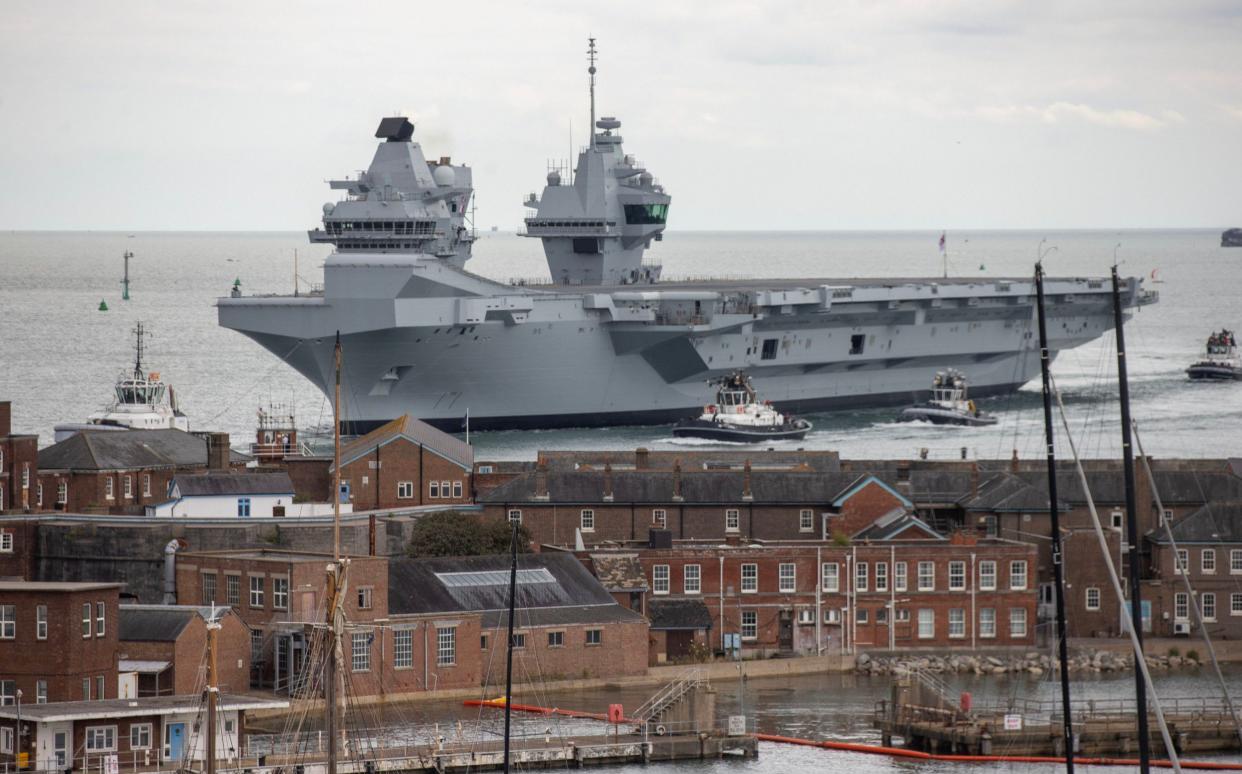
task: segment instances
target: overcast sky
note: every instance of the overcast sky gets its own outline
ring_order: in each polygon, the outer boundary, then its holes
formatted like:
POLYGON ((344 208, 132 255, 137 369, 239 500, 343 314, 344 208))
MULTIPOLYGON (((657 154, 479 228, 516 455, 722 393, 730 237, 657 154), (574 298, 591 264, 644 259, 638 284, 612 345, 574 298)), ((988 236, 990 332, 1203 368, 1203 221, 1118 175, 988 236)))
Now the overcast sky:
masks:
POLYGON ((304 229, 316 223, 322 202, 336 199, 322 181, 367 166, 379 117, 397 112, 413 117, 426 153, 473 165, 481 226, 517 227, 524 193, 541 188, 548 158, 568 156, 587 137, 586 37, 600 41, 598 112, 620 117, 626 150, 646 164, 671 193, 670 229, 907 229, 1242 226, 1242 0, 1007 2, 996 0, 877 2, 426 2, 6 2, 0 24, 0 229, 304 229))

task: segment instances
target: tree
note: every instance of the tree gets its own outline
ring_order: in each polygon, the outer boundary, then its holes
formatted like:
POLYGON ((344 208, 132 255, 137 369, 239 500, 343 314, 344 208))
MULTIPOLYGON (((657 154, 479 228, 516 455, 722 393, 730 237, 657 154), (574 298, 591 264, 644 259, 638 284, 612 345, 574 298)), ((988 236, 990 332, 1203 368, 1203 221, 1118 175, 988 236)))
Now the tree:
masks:
MULTIPOLYGON (((512 528, 507 521, 454 511, 443 511, 422 516, 413 526, 408 552, 410 556, 419 557, 469 556, 509 553, 512 528)), ((528 552, 531 537, 528 529, 522 524, 518 529, 518 552, 528 552)))

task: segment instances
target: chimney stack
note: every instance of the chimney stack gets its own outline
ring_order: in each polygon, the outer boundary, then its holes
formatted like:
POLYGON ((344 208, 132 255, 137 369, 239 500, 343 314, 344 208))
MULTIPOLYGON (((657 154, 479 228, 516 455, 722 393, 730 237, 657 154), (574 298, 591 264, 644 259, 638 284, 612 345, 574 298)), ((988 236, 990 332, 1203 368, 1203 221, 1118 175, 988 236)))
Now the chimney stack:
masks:
POLYGON ((649 452, 647 448, 643 447, 638 447, 635 452, 635 466, 636 470, 642 470, 647 468, 649 463, 649 452))
POLYGON ((1019 469, 1019 462, 1018 451, 1015 447, 1012 452, 1010 468, 1011 472, 1016 474, 1019 469))
POLYGON ((548 488, 547 475, 547 467, 545 459, 540 455, 537 462, 535 476, 535 490, 534 499, 542 501, 546 501, 550 499, 550 493, 548 488))
POLYGON ((207 467, 209 472, 228 472, 230 468, 230 437, 228 433, 218 432, 206 433, 207 455, 207 467))
POLYGON ((684 499, 681 492, 681 469, 680 458, 674 459, 673 474, 673 490, 672 499, 676 502, 680 502, 684 499))
POLYGON ((612 482, 612 471, 611 464, 606 462, 604 467, 603 498, 604 502, 612 502, 614 498, 612 482))
POLYGON ((751 473, 752 471, 750 459, 746 459, 744 465, 743 487, 742 498, 745 501, 753 501, 753 495, 751 485, 751 473))
POLYGON ((0 439, 12 435, 11 418, 11 401, 0 401, 0 439))

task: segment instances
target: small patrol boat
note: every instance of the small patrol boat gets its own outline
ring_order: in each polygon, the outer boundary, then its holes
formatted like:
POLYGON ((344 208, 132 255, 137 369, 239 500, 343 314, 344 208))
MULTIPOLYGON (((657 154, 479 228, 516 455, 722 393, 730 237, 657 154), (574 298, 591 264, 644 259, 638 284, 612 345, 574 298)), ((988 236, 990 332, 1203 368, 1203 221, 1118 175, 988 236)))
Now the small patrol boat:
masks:
POLYGON ((967 397, 967 385, 965 375, 954 369, 937 373, 933 381, 930 399, 926 402, 907 407, 898 415, 898 421, 922 421, 938 424, 973 426, 995 425, 998 421, 995 416, 980 411, 973 401, 967 397))
POLYGON ((682 420, 673 429, 674 436, 742 443, 784 439, 801 440, 812 428, 811 422, 780 412, 768 401, 760 402, 749 378, 739 371, 709 382, 716 390, 716 402, 705 406, 702 414, 695 418, 682 420))
POLYGON ((122 372, 115 385, 115 401, 102 411, 91 414, 86 423, 59 424, 54 427, 54 441, 59 442, 83 430, 165 429, 171 428, 189 431, 188 418, 179 410, 173 388, 162 381, 158 372, 146 372, 143 362, 145 329, 140 321, 135 329, 136 341, 136 357, 132 372, 122 372))
POLYGON ((1235 380, 1242 379, 1242 363, 1239 359, 1236 347, 1236 338, 1232 331, 1225 329, 1214 333, 1209 337, 1206 346, 1206 357, 1186 369, 1189 378, 1196 381, 1219 380, 1235 380))

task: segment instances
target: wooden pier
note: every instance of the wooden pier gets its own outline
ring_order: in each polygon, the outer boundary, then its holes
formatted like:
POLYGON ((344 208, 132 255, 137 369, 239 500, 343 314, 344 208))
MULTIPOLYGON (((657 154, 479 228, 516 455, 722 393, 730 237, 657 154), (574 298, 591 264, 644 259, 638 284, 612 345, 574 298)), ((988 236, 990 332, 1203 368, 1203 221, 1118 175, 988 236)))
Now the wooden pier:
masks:
MULTIPOLYGON (((934 753, 950 753, 974 755, 1062 756, 1065 750, 1060 702, 1016 699, 974 707, 964 700, 951 701, 946 690, 933 676, 917 674, 893 686, 891 698, 877 703, 872 724, 881 732, 884 746, 891 746, 894 737, 902 737, 907 748, 934 753)), ((1173 742, 1179 754, 1220 752, 1242 749, 1236 728, 1221 698, 1163 699, 1162 706, 1173 742)), ((1137 752, 1137 710, 1133 700, 1075 700, 1071 708, 1076 743, 1075 750, 1080 755, 1128 755, 1137 752)), ((1154 755, 1167 755, 1154 714, 1149 712, 1147 718, 1154 755)))

